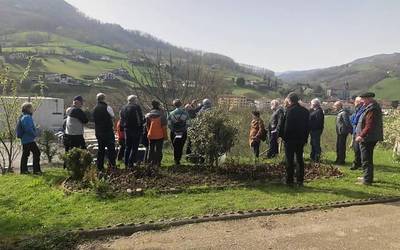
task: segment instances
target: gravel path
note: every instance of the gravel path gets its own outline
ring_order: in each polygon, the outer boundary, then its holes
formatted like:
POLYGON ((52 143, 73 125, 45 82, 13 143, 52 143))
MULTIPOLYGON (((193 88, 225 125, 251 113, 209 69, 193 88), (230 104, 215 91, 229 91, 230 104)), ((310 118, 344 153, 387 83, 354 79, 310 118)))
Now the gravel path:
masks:
POLYGON ((315 211, 295 214, 263 217, 223 222, 216 222, 188 225, 163 231, 137 233, 129 237, 116 238, 101 242, 93 242, 82 245, 78 248, 83 250, 94 249, 336 249, 400 249, 400 203, 396 203, 359 206, 321 211, 315 211))

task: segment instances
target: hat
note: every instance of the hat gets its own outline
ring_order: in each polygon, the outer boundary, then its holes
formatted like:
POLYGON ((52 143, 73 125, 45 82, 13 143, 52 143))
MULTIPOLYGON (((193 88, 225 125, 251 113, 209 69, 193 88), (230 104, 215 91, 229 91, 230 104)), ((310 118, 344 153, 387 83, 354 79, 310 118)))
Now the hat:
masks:
POLYGON ((83 102, 83 97, 81 96, 75 96, 73 99, 73 101, 76 101, 83 102))
POLYGON ((362 94, 359 96, 362 98, 374 98, 375 97, 375 93, 371 92, 367 92, 362 94))

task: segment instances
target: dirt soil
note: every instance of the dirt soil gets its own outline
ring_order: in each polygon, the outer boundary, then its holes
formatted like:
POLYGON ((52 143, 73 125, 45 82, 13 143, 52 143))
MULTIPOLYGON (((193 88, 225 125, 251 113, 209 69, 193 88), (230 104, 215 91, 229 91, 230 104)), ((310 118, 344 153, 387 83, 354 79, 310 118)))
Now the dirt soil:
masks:
POLYGON ((316 211, 287 215, 270 216, 223 222, 216 222, 188 225, 164 231, 144 232, 137 233, 129 237, 116 238, 101 242, 93 242, 82 245, 78 248, 82 250, 97 249, 335 249, 400 249, 400 202, 396 203, 360 206, 322 211, 316 211))
MULTIPOLYGON (((285 166, 281 164, 277 165, 262 164, 258 166, 241 164, 230 164, 229 166, 224 165, 214 169, 210 169, 198 166, 185 166, 165 168, 159 170, 157 174, 148 175, 148 169, 144 165, 133 171, 119 169, 107 173, 103 176, 108 181, 114 192, 126 192, 127 189, 147 189, 168 190, 169 188, 184 189, 193 186, 223 186, 243 184, 257 180, 264 181, 281 180, 285 174, 285 166)), ((340 177, 342 174, 340 170, 334 166, 322 165, 317 165, 307 164, 305 167, 305 179, 309 181, 314 179, 321 178, 340 177)), ((76 182, 70 179, 65 186, 71 190, 76 190, 86 183, 76 182)))

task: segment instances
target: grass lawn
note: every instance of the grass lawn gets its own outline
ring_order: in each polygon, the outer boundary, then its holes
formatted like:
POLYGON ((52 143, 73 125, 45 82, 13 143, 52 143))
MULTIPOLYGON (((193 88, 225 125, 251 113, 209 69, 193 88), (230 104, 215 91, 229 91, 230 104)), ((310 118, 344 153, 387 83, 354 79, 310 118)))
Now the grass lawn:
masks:
MULTIPOLYGON (((252 187, 218 191, 210 191, 202 193, 184 193, 172 195, 157 195, 148 193, 141 197, 131 197, 122 195, 112 199, 102 199, 92 193, 77 193, 70 195, 65 195, 56 185, 68 174, 62 170, 58 169, 49 170, 41 177, 10 175, 0 177, 0 239, 5 241, 24 236, 80 228, 90 228, 125 222, 137 222, 164 218, 181 217, 226 211, 244 210, 249 209, 283 207, 308 204, 317 204, 332 201, 384 196, 400 196, 400 188, 398 184, 400 180, 400 167, 391 161, 391 152, 379 150, 376 155, 376 184, 371 187, 360 186, 355 184, 356 177, 361 175, 360 171, 353 172, 343 167, 345 176, 340 179, 320 180, 306 183, 305 188, 297 189, 292 189, 276 184, 259 184, 252 187)), ((333 154, 328 154, 326 158, 333 160, 333 154)))

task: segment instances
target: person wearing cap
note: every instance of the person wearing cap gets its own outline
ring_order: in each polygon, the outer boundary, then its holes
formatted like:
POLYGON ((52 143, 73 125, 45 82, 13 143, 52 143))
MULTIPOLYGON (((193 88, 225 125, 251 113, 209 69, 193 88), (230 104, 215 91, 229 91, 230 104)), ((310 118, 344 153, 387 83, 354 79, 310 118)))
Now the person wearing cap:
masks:
POLYGON ((351 170, 356 170, 360 168, 361 168, 361 156, 360 145, 356 140, 357 132, 356 134, 356 129, 360 116, 364 113, 365 109, 361 96, 357 96, 354 100, 355 111, 350 118, 353 128, 352 140, 351 147, 353 148, 354 154, 354 160, 352 165, 351 170))
POLYGON ((113 127, 114 123, 114 113, 111 107, 105 102, 106 98, 106 94, 100 93, 96 95, 97 103, 93 111, 93 117, 95 125, 95 133, 98 144, 97 163, 97 168, 100 172, 104 170, 104 161, 107 147, 107 156, 110 165, 113 169, 116 165, 115 136, 113 127))
POLYGON ((321 107, 321 104, 320 99, 316 98, 311 101, 310 118, 310 140, 311 148, 310 159, 315 162, 319 162, 322 151, 321 146, 321 136, 323 132, 324 128, 324 121, 325 117, 324 112, 321 107))
POLYGON ((138 149, 141 142, 143 136, 144 124, 144 119, 142 109, 138 103, 138 99, 136 95, 130 95, 127 99, 127 104, 121 108, 121 126, 123 127, 125 134, 125 155, 124 159, 126 168, 133 168, 138 161, 138 149))
POLYGON ((281 124, 280 135, 284 142, 286 162, 286 184, 293 187, 294 181, 295 162, 294 161, 295 155, 298 166, 298 171, 296 171, 297 183, 298 186, 302 186, 304 181, 304 159, 303 157, 304 147, 307 142, 309 134, 309 111, 299 104, 299 96, 293 92, 287 96, 287 106, 285 114, 281 124))
POLYGON ((370 92, 368 92, 361 95, 360 94, 361 100, 364 104, 365 110, 360 116, 356 128, 356 142, 358 142, 360 146, 361 156, 361 161, 364 172, 364 176, 357 178, 360 184, 368 185, 372 185, 374 177, 374 168, 373 157, 374 149, 376 145, 379 141, 383 141, 383 116, 381 108, 379 104, 374 100, 375 94, 370 92))
POLYGON ((336 132, 337 136, 336 145, 336 159, 335 164, 340 165, 345 165, 346 153, 346 144, 347 138, 349 134, 352 134, 352 126, 350 120, 350 116, 348 110, 344 109, 343 103, 340 101, 338 101, 334 103, 334 108, 338 113, 336 119, 336 132))
POLYGON ((184 146, 187 139, 187 132, 189 119, 189 115, 182 107, 182 103, 178 98, 172 102, 175 108, 168 116, 168 126, 170 130, 170 138, 171 138, 174 151, 174 157, 175 165, 179 165, 182 157, 183 151, 184 146))
POLYGON ((66 112, 65 126, 64 143, 66 152, 73 148, 77 148, 86 149, 86 145, 84 137, 84 125, 88 123, 88 119, 86 115, 82 110, 84 100, 82 96, 77 96, 73 98, 72 106, 67 109, 66 112))

